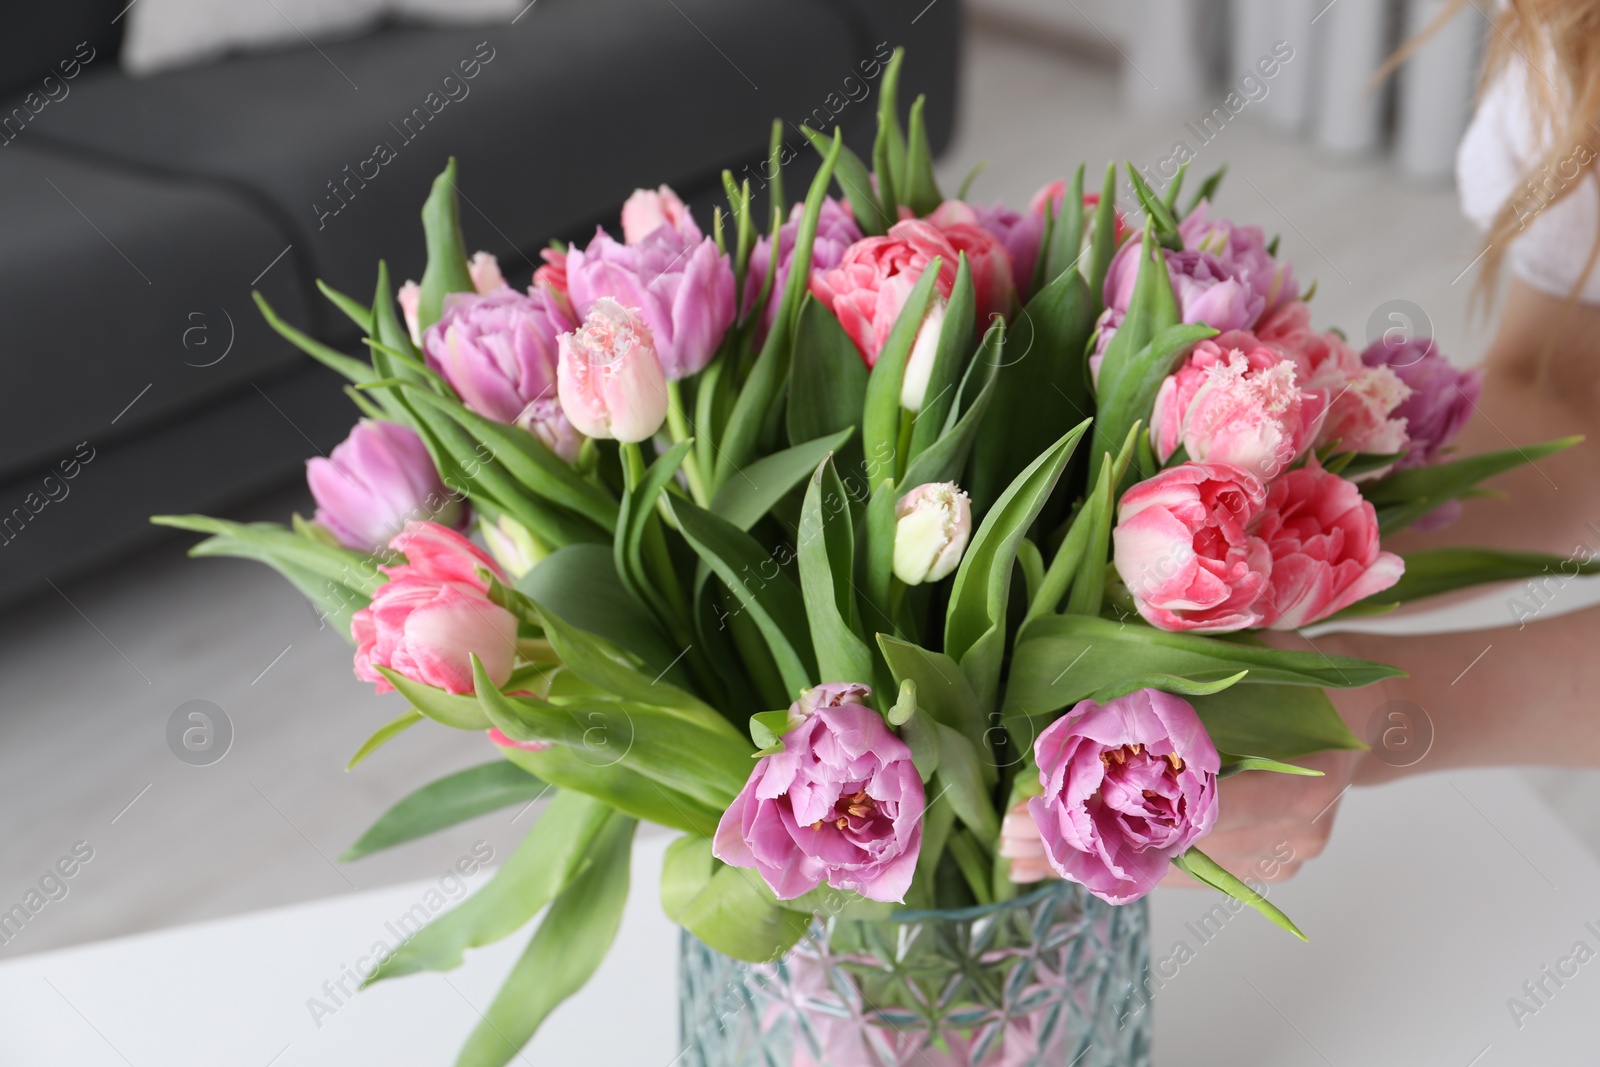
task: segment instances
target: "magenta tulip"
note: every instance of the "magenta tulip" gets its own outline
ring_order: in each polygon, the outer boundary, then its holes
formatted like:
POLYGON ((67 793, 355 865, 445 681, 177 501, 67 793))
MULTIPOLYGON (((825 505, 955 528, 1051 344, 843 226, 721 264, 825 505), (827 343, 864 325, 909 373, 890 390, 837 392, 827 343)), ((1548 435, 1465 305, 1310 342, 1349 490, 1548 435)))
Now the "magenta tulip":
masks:
POLYGON ((713 240, 688 237, 669 225, 661 225, 636 244, 620 244, 600 229, 585 249, 571 248, 565 260, 567 291, 577 315, 587 316, 599 299, 610 298, 624 306, 634 308, 648 325, 666 377, 672 381, 697 373, 711 360, 735 316, 735 282, 730 259, 718 250, 713 240))
POLYGON ((791 708, 791 718, 800 721, 783 736, 783 751, 760 758, 747 784, 721 819, 713 844, 713 855, 729 865, 754 868, 782 901, 793 899, 825 883, 882 902, 902 902, 912 880, 921 843, 925 793, 907 745, 892 733, 879 713, 863 703, 869 688, 853 684, 829 684, 809 690, 791 708))
POLYGON ((1159 883, 1171 861, 1213 828, 1218 808, 1216 779, 1220 757, 1191 704, 1180 698, 1149 688, 1101 704, 1085 699, 1039 734, 1034 746, 1043 793, 1027 803, 1054 872, 1114 905, 1141 899, 1159 883))

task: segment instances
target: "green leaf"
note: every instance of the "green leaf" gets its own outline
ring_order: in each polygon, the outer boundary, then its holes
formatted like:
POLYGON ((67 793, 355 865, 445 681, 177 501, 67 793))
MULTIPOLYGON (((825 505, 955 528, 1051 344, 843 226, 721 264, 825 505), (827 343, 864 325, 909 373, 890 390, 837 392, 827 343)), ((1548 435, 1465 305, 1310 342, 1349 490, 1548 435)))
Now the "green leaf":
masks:
POLYGON ((1202 202, 1209 202, 1214 200, 1216 192, 1227 171, 1227 165, 1225 164, 1206 178, 1196 190, 1191 198, 1186 214, 1191 213, 1202 202))
POLYGON ((1015 479, 990 510, 972 538, 956 574, 950 597, 945 626, 945 651, 960 664, 982 706, 992 705, 998 688, 1012 570, 1019 543, 1044 506, 1089 422, 1085 420, 1058 440, 1015 479))
POLYGON ((1096 212, 1091 241, 1090 258, 1087 280, 1092 297, 1094 311, 1090 317, 1097 316, 1103 302, 1103 290, 1110 263, 1116 250, 1116 214, 1115 207, 1116 185, 1116 166, 1112 163, 1107 166, 1096 212))
MULTIPOLYGON (((662 619, 671 619, 671 605, 660 584, 652 579, 645 557, 647 535, 658 540, 653 542, 658 549, 662 543, 656 506, 661 494, 677 473, 693 445, 692 439, 679 442, 655 460, 641 479, 626 491, 617 523, 613 548, 617 573, 639 602, 653 608, 662 619)), ((638 457, 637 445, 623 445, 625 463, 629 455, 638 457)))
POLYGON ((813 248, 822 205, 842 144, 837 128, 833 143, 809 190, 797 235, 784 294, 763 348, 738 394, 721 437, 713 486, 719 487, 756 457, 758 440, 775 405, 782 399, 792 360, 792 337, 809 284, 813 248))
POLYGON ((1008 330, 993 395, 979 435, 982 444, 973 452, 968 485, 975 514, 984 514, 1017 474, 1052 444, 1060 428, 1091 416, 1094 410, 1088 388, 1086 347, 1093 328, 1097 302, 1083 278, 1075 271, 1065 271, 1032 298, 1008 330))
POLYGON ((1283 912, 1239 879, 1221 867, 1197 848, 1192 846, 1181 855, 1173 858, 1173 864, 1196 879, 1252 907, 1278 926, 1303 941, 1309 940, 1283 912))
POLYGON ((1126 162, 1125 168, 1137 199, 1148 217, 1149 224, 1160 243, 1166 248, 1177 250, 1183 247, 1176 220, 1165 202, 1155 194, 1146 181, 1131 162, 1126 162))
POLYGON ((380 747, 411 726, 423 720, 421 713, 411 710, 394 719, 376 731, 365 741, 347 763, 346 770, 352 770, 380 747))
POLYGON ((369 314, 373 327, 370 335, 387 348, 404 353, 416 359, 420 355, 413 344, 408 329, 397 312, 394 292, 385 260, 380 260, 372 308, 369 314))
POLYGON ((1067 597, 1066 612, 1097 617, 1102 607, 1111 532, 1114 516, 1112 467, 1103 453, 1093 490, 1077 516, 1063 544, 1072 540, 1075 555, 1070 592, 1067 597), (1083 527, 1081 536, 1075 537, 1079 526, 1083 527))
POLYGON ((669 506, 686 540, 751 614, 776 661, 787 690, 793 692, 811 685, 816 672, 802 594, 774 557, 746 533, 724 519, 683 499, 673 499, 669 506))
POLYGON ((517 1055, 551 1011, 587 983, 611 947, 620 924, 628 892, 634 820, 614 815, 597 837, 589 866, 552 902, 551 909, 457 1058, 458 1067, 501 1067, 517 1055))
POLYGON ((605 804, 576 792, 558 791, 522 842, 486 885, 459 906, 443 914, 406 941, 382 963, 366 984, 422 971, 448 971, 462 964, 465 950, 499 941, 524 925, 560 892, 583 866, 600 831, 617 817, 605 804))
POLYGON ((478 699, 489 719, 513 741, 545 741, 564 747, 593 764, 618 765, 716 810, 726 809, 748 779, 750 743, 730 727, 725 730, 692 721, 665 709, 631 702, 592 700, 558 705, 530 696, 509 696, 496 691, 474 655, 474 676, 478 699))
POLYGON ((1085 167, 1080 164, 1064 197, 1060 215, 1056 218, 1047 247, 1041 249, 1039 254, 1045 258, 1044 278, 1047 284, 1057 279, 1064 270, 1076 269, 1083 254, 1084 216, 1084 198, 1083 194, 1085 167))
POLYGON ((818 679, 823 682, 871 682, 873 666, 871 650, 863 638, 854 585, 855 561, 853 525, 849 499, 829 457, 823 460, 810 480, 804 499, 798 537, 798 567, 806 615, 818 666, 818 679))
POLYGON ((316 285, 319 291, 357 326, 365 334, 371 334, 373 327, 371 309, 364 306, 358 301, 335 289, 318 278, 316 285))
POLYGON ((652 676, 664 672, 664 680, 681 683, 684 678, 675 661, 683 650, 669 642, 650 613, 629 595, 618 576, 611 547, 597 544, 577 544, 562 548, 546 557, 516 583, 516 588, 540 606, 543 612, 553 614, 577 630, 591 633, 638 656, 652 676))
POLYGON ((947 306, 922 406, 914 421, 910 450, 907 459, 909 464, 946 432, 948 415, 957 402, 957 387, 969 374, 975 327, 975 293, 969 261, 965 253, 959 253, 955 280, 947 306))
POLYGON ((550 790, 548 786, 515 764, 500 759, 478 765, 437 780, 411 793, 385 812, 340 858, 341 862, 350 862, 369 854, 420 838, 486 813, 516 804, 528 804, 550 790))
POLYGON ((1356 607, 1371 608, 1409 602, 1479 584, 1551 576, 1563 579, 1600 572, 1600 559, 1584 561, 1552 554, 1463 547, 1419 550, 1404 555, 1405 572, 1395 585, 1358 603, 1356 607))
POLYGON ((583 477, 532 434, 519 428, 498 423, 473 413, 463 405, 427 390, 415 388, 408 392, 408 399, 425 404, 449 417, 477 442, 488 448, 492 458, 515 480, 516 488, 583 516, 593 523, 600 533, 609 534, 618 522, 619 505, 607 492, 583 477))
POLYGON ((765 456, 736 473, 716 491, 709 509, 739 529, 746 532, 807 478, 826 457, 846 444, 854 433, 854 426, 847 426, 837 431, 797 444, 788 449, 765 456))
POLYGON ((1155 689, 1176 695, 1187 697, 1211 695, 1228 689, 1247 678, 1249 670, 1242 670, 1232 675, 1210 682, 1195 681, 1166 674, 1141 675, 1125 677, 1090 694, 1088 698, 1102 703, 1144 689, 1155 689))
POLYGON ((767 754, 765 750, 782 750, 782 739, 798 722, 788 709, 758 713, 751 716, 749 722, 751 739, 758 747, 758 754, 767 754))
POLYGON ((907 360, 935 293, 935 287, 942 260, 936 256, 927 266, 908 296, 879 353, 868 380, 863 413, 863 444, 868 456, 897 455, 901 421, 901 392, 907 360))
POLYGON ((487 730, 493 725, 481 708, 476 696, 450 694, 443 690, 414 681, 384 666, 375 666, 376 670, 387 679, 417 712, 443 725, 462 730, 487 730))
POLYGON ((642 670, 628 653, 599 635, 582 630, 535 600, 534 604, 542 622, 546 637, 567 669, 598 688, 620 699, 631 700, 668 710, 698 725, 733 738, 740 738, 739 733, 722 715, 698 697, 666 680, 659 674, 654 677, 642 670))
POLYGON ((1187 697, 1204 723, 1215 745, 1224 752, 1248 752, 1258 757, 1282 760, 1297 758, 1313 752, 1335 749, 1361 749, 1368 747, 1350 731, 1323 690, 1309 686, 1273 684, 1240 684, 1214 696, 1199 695, 1187 697))
MULTIPOLYGON (((1167 675, 1196 682, 1216 682, 1246 669, 1250 674, 1238 688, 1205 700, 1236 701, 1243 692, 1265 688, 1267 683, 1313 687, 1358 687, 1403 674, 1394 668, 1369 661, 1305 651, 1281 650, 1188 633, 1170 633, 1140 624, 1074 615, 1044 615, 1031 620, 1019 634, 1008 679, 1005 717, 1046 715, 1131 677, 1167 675)), ((1256 745, 1227 745, 1227 749, 1279 756, 1256 745)))
POLYGON ((1325 776, 1324 772, 1258 756, 1236 756, 1224 753, 1217 777, 1224 778, 1246 771, 1264 771, 1303 776, 1325 776))
MULTIPOLYGON (((841 195, 849 206, 863 236, 883 236, 895 220, 893 216, 886 216, 873 189, 869 169, 857 155, 847 147, 842 147, 836 164, 834 177, 841 195)), ((803 123, 798 127, 821 157, 826 158, 830 149, 831 140, 803 123)))
MULTIPOLYGON (((969 363, 957 397, 957 406, 948 413, 954 416, 941 436, 920 453, 916 446, 917 436, 930 412, 926 408, 914 419, 911 458, 901 484, 909 488, 928 483, 959 480, 983 425, 994 395, 999 370, 1005 360, 1006 328, 1002 322, 998 322, 986 332, 976 357, 969 363)), ((944 329, 949 330, 948 316, 944 329)))
POLYGON ((866 532, 866 577, 867 581, 865 623, 870 630, 880 627, 894 629, 890 611, 894 578, 893 571, 893 549, 896 526, 895 505, 899 497, 892 478, 884 477, 876 481, 866 509, 864 524, 866 532))
POLYGON ((859 426, 867 388, 868 370, 857 348, 835 316, 809 293, 803 302, 794 337, 794 356, 791 366, 786 418, 789 441, 797 445, 859 426))
POLYGON ((999 840, 1000 821, 986 787, 996 777, 994 766, 980 763, 976 750, 964 736, 940 723, 938 727, 940 753, 936 778, 943 787, 958 818, 974 832, 985 846, 992 850, 999 840))
POLYGON ((891 219, 898 219, 898 205, 904 201, 900 188, 905 176, 905 164, 907 152, 906 139, 898 117, 898 89, 900 73, 904 57, 904 48, 896 47, 887 65, 880 87, 877 134, 873 152, 874 170, 885 215, 891 219))
POLYGON ((425 330, 440 318, 444 296, 451 293, 475 291, 468 265, 465 244, 460 227, 456 182, 457 161, 451 156, 445 169, 436 178, 421 213, 428 254, 428 261, 421 281, 418 314, 419 329, 425 330))
MULTIPOLYGON (((1179 324, 1162 329, 1136 351, 1120 350, 1113 354, 1131 315, 1108 348, 1099 373, 1096 445, 1115 454, 1137 423, 1148 424, 1156 395, 1165 379, 1198 341, 1215 336, 1217 331, 1202 324, 1179 324)), ((1092 470, 1096 473, 1105 452, 1097 450, 1092 470)))
POLYGON ((886 634, 877 634, 877 642, 897 683, 916 682, 919 708, 942 724, 958 731, 979 750, 987 750, 985 715, 977 697, 958 663, 943 653, 929 650, 886 634))
MULTIPOLYGON (((1180 316, 1163 249, 1152 238, 1148 223, 1135 252, 1139 258, 1139 265, 1125 318, 1105 349, 1100 369, 1099 390, 1103 410, 1108 369, 1114 380, 1126 375, 1134 385, 1138 384, 1137 373, 1125 370, 1124 365, 1164 330, 1180 324, 1180 316)), ((1159 388, 1159 380, 1151 389, 1159 388)))
POLYGON ((260 312, 274 331, 311 357, 358 385, 375 380, 377 376, 370 364, 339 352, 291 326, 279 317, 260 293, 253 290, 252 296, 260 312))
POLYGON ((901 197, 917 216, 925 216, 937 209, 944 199, 937 186, 924 116, 926 97, 920 94, 911 107, 909 118, 909 135, 906 151, 904 181, 898 188, 901 197))
POLYGON ((716 951, 746 962, 777 962, 805 933, 811 924, 811 915, 781 907, 770 889, 754 870, 718 864, 711 855, 711 842, 705 838, 685 837, 671 844, 664 859, 661 896, 666 915, 716 951))
POLYGON ((897 726, 901 737, 910 748, 913 765, 924 783, 928 783, 938 769, 942 754, 941 724, 929 714, 916 715, 916 689, 914 680, 906 679, 900 683, 900 698, 892 709, 889 717, 891 725, 897 726))
MULTIPOLYGON (((539 751, 511 748, 502 751, 505 757, 530 773, 561 789, 583 794, 633 817, 663 826, 701 835, 714 835, 726 806, 711 806, 638 773, 633 767, 614 761, 614 757, 582 746, 555 745, 539 751)), ((749 762, 747 758, 742 765, 748 775, 749 762)))
POLYGON ((1362 494, 1377 510, 1380 532, 1387 535, 1404 528, 1445 502, 1466 495, 1480 483, 1499 474, 1564 450, 1580 442, 1582 436, 1572 436, 1547 442, 1480 454, 1450 462, 1398 471, 1362 486, 1362 494))

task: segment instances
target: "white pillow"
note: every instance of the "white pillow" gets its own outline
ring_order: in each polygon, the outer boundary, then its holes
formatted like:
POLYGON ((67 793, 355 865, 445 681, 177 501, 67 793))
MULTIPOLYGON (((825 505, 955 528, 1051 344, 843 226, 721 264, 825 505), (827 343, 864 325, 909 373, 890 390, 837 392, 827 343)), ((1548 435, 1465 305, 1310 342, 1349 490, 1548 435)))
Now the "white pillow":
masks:
POLYGON ((128 23, 120 55, 121 67, 131 75, 141 76, 218 59, 230 51, 271 48, 357 36, 386 16, 403 16, 423 21, 445 24, 509 21, 526 5, 525 0, 136 0, 128 14, 128 23))

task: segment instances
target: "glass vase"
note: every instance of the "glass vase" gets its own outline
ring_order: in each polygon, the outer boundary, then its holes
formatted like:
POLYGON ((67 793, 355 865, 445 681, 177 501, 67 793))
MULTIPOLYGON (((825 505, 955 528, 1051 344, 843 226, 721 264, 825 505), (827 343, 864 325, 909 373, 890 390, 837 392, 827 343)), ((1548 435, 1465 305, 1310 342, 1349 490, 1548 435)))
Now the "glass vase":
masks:
POLYGON ((957 910, 902 912, 889 920, 863 921, 819 916, 801 941, 777 964, 749 964, 726 957, 684 931, 681 944, 680 1005, 683 1051, 676 1064, 691 1067, 1148 1067, 1151 1020, 1143 984, 1148 965, 1146 905, 1108 906, 1072 883, 1056 882, 1005 903, 957 910))

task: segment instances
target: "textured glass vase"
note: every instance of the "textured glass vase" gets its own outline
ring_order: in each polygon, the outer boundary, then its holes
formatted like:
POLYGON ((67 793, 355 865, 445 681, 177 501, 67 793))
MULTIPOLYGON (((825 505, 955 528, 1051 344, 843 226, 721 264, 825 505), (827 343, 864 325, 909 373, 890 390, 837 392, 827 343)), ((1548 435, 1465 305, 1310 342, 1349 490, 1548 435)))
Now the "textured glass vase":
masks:
POLYGON ((893 919, 869 922, 818 917, 805 938, 778 964, 737 962, 683 933, 680 986, 683 1067, 1139 1067, 1149 1064, 1150 1015, 1141 985, 1148 963, 1146 905, 1109 906, 1069 883, 1053 883, 1006 903, 960 910, 905 912, 893 919))

